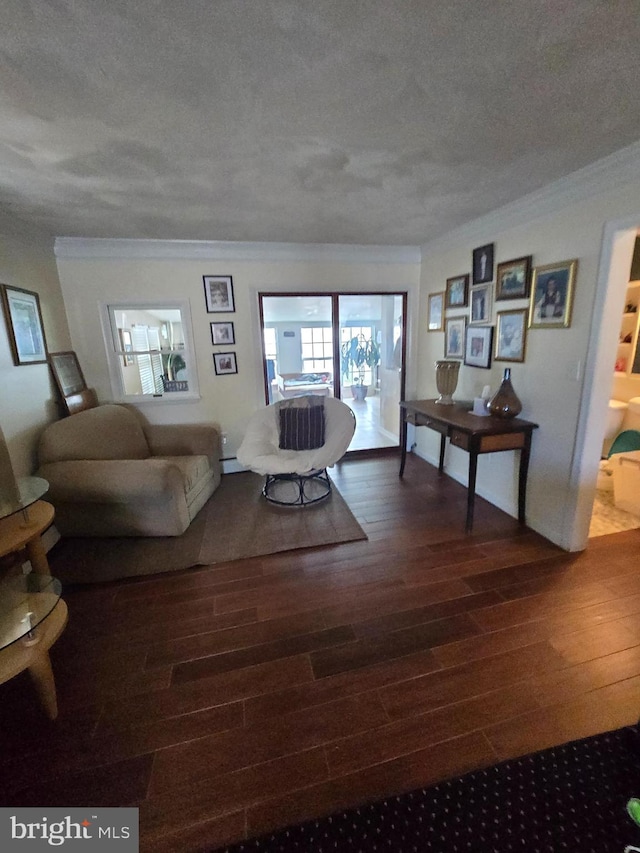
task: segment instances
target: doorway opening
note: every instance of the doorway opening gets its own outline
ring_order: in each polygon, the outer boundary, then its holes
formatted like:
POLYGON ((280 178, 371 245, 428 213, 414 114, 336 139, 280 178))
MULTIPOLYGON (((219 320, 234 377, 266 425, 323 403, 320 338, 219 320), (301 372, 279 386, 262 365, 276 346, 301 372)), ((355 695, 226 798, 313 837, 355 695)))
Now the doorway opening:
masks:
POLYGON ((356 431, 348 451, 398 447, 399 442, 399 404, 404 392, 404 368, 406 348, 405 322, 407 298, 406 292, 376 293, 259 293, 265 398, 267 403, 305 394, 337 397, 351 407, 356 417, 356 431))

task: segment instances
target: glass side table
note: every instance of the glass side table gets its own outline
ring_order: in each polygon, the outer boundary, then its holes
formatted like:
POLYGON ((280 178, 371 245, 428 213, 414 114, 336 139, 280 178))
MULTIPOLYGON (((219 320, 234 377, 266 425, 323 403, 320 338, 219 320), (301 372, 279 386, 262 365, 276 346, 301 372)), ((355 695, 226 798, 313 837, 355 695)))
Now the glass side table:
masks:
POLYGON ((17 488, 9 494, 5 491, 0 494, 0 557, 25 549, 34 571, 47 577, 50 573, 47 556, 39 536, 52 524, 54 517, 54 509, 52 505, 40 499, 50 487, 47 481, 37 477, 28 477, 17 480, 17 488))
POLYGON ((21 640, 26 644, 35 644, 39 640, 41 626, 59 602, 62 588, 59 579, 32 572, 9 577, 0 582, 0 650, 5 648, 21 640))
POLYGON ((24 523, 29 523, 29 507, 43 497, 50 485, 45 479, 37 477, 25 477, 17 480, 15 489, 0 490, 0 520, 22 511, 24 523))
POLYGON ((24 670, 28 670, 46 712, 51 719, 55 719, 58 713, 55 683, 48 650, 58 638, 66 626, 68 615, 66 604, 61 597, 61 581, 46 575, 33 572, 27 575, 14 575, 0 581, 0 684, 14 677, 24 670))

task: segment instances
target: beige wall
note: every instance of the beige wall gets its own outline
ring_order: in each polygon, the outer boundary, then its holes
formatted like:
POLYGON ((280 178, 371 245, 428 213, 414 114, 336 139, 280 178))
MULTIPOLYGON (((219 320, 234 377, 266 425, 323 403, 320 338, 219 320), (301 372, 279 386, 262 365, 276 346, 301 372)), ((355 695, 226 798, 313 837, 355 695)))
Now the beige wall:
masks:
MULTIPOLYGON (((15 473, 17 477, 31 475, 36 467, 35 446, 42 428, 50 421, 59 417, 59 409, 48 365, 42 364, 15 366, 12 358, 6 324, 3 317, 0 326, 0 425, 5 436, 15 473)), ((39 296, 48 351, 63 351, 70 348, 70 337, 58 279, 52 239, 38 235, 18 236, 0 234, 0 282, 37 292, 39 296)))
MULTIPOLYGON (((147 258, 115 257, 67 258, 64 242, 58 244, 58 269, 69 320, 73 345, 79 356, 87 382, 95 387, 102 402, 112 398, 98 309, 99 303, 126 299, 144 301, 163 299, 187 298, 190 302, 201 400, 194 402, 156 402, 139 405, 145 416, 156 423, 209 421, 217 424, 229 436, 224 456, 233 457, 242 438, 247 419, 264 401, 257 292, 304 291, 409 291, 410 315, 418 316, 419 288, 419 264, 416 251, 408 262, 384 262, 379 251, 356 250, 349 259, 342 250, 334 260, 330 246, 324 250, 327 259, 295 259, 296 248, 286 251, 294 256, 291 260, 272 260, 275 249, 267 247, 261 260, 220 260, 213 249, 211 258, 192 259, 181 257, 147 258), (208 314, 206 310, 202 276, 214 274, 233 276, 236 313, 208 314), (231 347, 212 347, 210 321, 234 321, 236 345, 231 347), (215 376, 212 353, 231 349, 237 353, 238 375, 215 376)), ((163 252, 171 254, 171 244, 163 244, 163 252)), ((118 241, 113 241, 113 254, 119 251, 118 241)), ((122 254, 127 255, 126 240, 122 246, 122 254)), ((178 243, 175 252, 185 251, 178 243)), ((96 240, 90 244, 102 250, 96 240)))
MULTIPOLYGON (((600 267, 602 250, 610 251, 610 237, 603 241, 606 225, 621 220, 640 225, 640 176, 612 188, 581 192, 577 181, 546 198, 541 195, 505 209, 422 249, 420 329, 426 329, 428 293, 443 290, 448 277, 471 271, 472 249, 494 241, 496 263, 531 254, 535 266, 577 257, 579 265, 571 326, 566 329, 534 329, 528 331, 526 359, 521 365, 495 361, 489 371, 462 365, 456 397, 463 399, 478 395, 485 383, 497 390, 505 367, 511 367, 512 383, 523 404, 522 416, 541 425, 534 434, 527 511, 528 524, 553 541, 570 550, 584 547, 599 455, 607 401, 611 391, 617 337, 634 241, 629 239, 618 267, 611 275, 608 320, 615 328, 600 330, 611 337, 611 344, 600 355, 599 377, 593 388, 595 342, 608 278, 600 267), (600 433, 600 443, 590 440, 586 467, 580 465, 588 419, 591 433, 600 433)), ((503 453, 481 457, 478 469, 478 492, 513 515, 517 514, 516 472, 517 454, 503 453)), ((436 395, 433 361, 443 357, 444 333, 425 333, 420 337, 418 395, 426 397, 436 395)), ((447 472, 466 483, 467 457, 463 452, 451 447, 447 453, 447 472)), ((433 461, 437 459, 438 438, 426 430, 417 430, 418 453, 433 461)), ((493 315, 498 311, 527 306, 527 301, 494 302, 493 315)), ((463 313, 458 310, 446 312, 448 317, 463 313)))

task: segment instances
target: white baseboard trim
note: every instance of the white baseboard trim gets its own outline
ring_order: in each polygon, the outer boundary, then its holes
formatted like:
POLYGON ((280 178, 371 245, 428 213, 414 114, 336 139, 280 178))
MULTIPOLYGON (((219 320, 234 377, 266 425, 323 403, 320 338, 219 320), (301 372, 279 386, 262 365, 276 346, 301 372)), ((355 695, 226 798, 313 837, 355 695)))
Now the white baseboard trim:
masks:
POLYGON ((221 461, 223 474, 236 473, 241 472, 249 470, 243 466, 238 462, 237 458, 233 457, 233 458, 222 459, 221 461))

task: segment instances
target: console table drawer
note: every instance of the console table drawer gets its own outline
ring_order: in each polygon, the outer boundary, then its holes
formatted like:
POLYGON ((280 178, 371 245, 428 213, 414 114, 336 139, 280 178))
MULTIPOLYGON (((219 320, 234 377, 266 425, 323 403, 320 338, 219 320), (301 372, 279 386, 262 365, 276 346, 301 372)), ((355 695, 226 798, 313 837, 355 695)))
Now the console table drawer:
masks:
POLYGON ((499 451, 504 450, 511 450, 520 449, 525 446, 525 433, 510 433, 512 434, 490 435, 481 437, 479 452, 482 453, 499 451))
POLYGON ((448 426, 426 415, 416 413, 407 415, 406 419, 407 423, 410 423, 416 426, 425 426, 444 435, 448 435, 448 426))
POLYGON ((450 443, 455 446, 462 449, 467 450, 469 449, 469 435, 459 430, 453 429, 450 434, 450 443))

